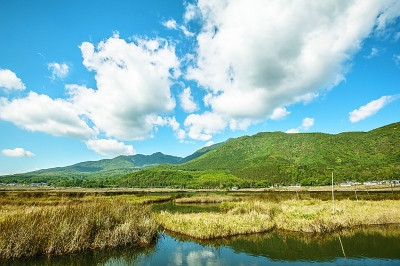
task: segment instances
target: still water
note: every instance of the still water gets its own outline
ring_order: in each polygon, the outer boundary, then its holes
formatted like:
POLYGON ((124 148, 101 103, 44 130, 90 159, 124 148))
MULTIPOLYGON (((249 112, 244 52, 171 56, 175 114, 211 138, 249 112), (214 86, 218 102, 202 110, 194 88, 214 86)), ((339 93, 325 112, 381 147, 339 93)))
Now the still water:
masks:
POLYGON ((81 253, 56 257, 47 257, 25 260, 10 261, 5 265, 151 265, 294 265, 400 265, 400 226, 391 226, 389 227, 369 227, 322 236, 317 236, 275 231, 267 234, 258 234, 220 239, 211 241, 199 241, 178 235, 170 234, 159 235, 158 241, 148 248, 128 247, 102 251, 81 253))

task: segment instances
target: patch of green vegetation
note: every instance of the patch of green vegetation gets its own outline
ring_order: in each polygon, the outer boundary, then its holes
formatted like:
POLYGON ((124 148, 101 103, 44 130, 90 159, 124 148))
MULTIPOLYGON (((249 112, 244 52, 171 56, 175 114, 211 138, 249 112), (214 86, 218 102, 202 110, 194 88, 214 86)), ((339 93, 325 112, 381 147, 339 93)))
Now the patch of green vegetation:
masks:
POLYGON ((253 136, 246 136, 230 140, 201 149, 186 158, 175 157, 158 153, 151 155, 120 156, 110 160, 102 160, 94 162, 85 162, 67 167, 42 170, 34 172, 0 177, 0 183, 45 183, 56 186, 97 187, 158 187, 181 188, 225 188, 238 187, 263 188, 275 185, 283 185, 300 184, 304 186, 331 185, 331 168, 335 173, 335 182, 356 181, 360 182, 374 180, 391 180, 400 179, 400 123, 395 123, 367 132, 350 132, 333 135, 321 133, 288 134, 280 132, 259 133, 253 136))
POLYGON ((334 135, 319 133, 285 134, 281 132, 259 133, 253 136, 246 136, 229 140, 219 147, 197 158, 176 167, 182 170, 201 171, 209 169, 224 170, 241 179, 248 182, 243 185, 251 187, 263 187, 276 184, 287 185, 298 183, 305 185, 329 185, 331 181, 329 168, 334 169, 336 182, 341 182, 349 180, 358 181, 400 179, 400 131, 399 133, 400 123, 396 123, 367 132, 351 132, 334 135))
POLYGON ((201 188, 229 188, 235 185, 239 185, 244 181, 226 171, 216 170, 194 171, 186 171, 174 169, 167 169, 160 167, 134 172, 132 173, 113 180, 114 184, 125 187, 137 187, 141 188, 154 187, 190 188, 194 189, 201 188))

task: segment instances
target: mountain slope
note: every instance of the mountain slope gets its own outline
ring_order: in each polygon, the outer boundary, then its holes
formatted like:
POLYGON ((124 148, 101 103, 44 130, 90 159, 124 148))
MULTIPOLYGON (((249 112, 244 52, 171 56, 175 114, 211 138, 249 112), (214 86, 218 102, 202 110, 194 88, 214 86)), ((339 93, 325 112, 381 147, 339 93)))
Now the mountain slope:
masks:
POLYGON ((157 153, 150 155, 119 156, 113 159, 79 163, 71 166, 48 169, 24 174, 0 177, 0 182, 15 183, 23 183, 44 182, 56 185, 93 187, 104 186, 162 186, 195 188, 210 187, 229 187, 233 186, 252 187, 262 187, 278 184, 288 184, 300 183, 304 185, 323 185, 330 184, 330 173, 334 170, 336 182, 351 180, 358 181, 386 179, 400 179, 400 123, 395 123, 367 132, 347 132, 334 135, 321 133, 308 133, 290 134, 279 132, 269 132, 259 133, 253 136, 245 136, 200 149, 188 157, 183 158, 157 153))
POLYGON ((130 156, 121 156, 111 159, 105 159, 97 161, 90 161, 78 163, 70 166, 45 169, 31 172, 0 177, 0 182, 9 183, 41 183, 39 182, 49 183, 62 186, 97 186, 104 182, 97 179, 108 179, 123 175, 152 165, 163 164, 179 164, 184 158, 163 154, 159 152, 151 155, 143 155, 139 154, 130 156))
POLYGON ((333 168, 339 180, 359 180, 400 178, 400 123, 395 123, 367 132, 350 132, 334 135, 319 133, 286 134, 281 132, 259 133, 251 137, 247 136, 227 141, 216 149, 184 164, 179 166, 179 169, 194 171, 214 169, 219 170, 226 170, 238 177, 246 180, 266 182, 270 184, 277 183, 316 183, 320 184, 329 183, 328 173, 331 171, 326 168, 333 168))
POLYGON ((98 186, 113 183, 112 179, 141 169, 156 165, 165 164, 175 165, 186 162, 190 160, 198 157, 216 148, 220 144, 216 144, 209 147, 203 148, 184 158, 168 155, 158 152, 151 155, 144 155, 140 154, 128 156, 119 156, 112 159, 105 159, 97 161, 87 161, 64 167, 57 167, 48 169, 44 169, 27 173, 4 176, 0 176, 0 182, 9 183, 22 183, 26 184, 35 183, 49 183, 54 185, 71 186, 98 186))

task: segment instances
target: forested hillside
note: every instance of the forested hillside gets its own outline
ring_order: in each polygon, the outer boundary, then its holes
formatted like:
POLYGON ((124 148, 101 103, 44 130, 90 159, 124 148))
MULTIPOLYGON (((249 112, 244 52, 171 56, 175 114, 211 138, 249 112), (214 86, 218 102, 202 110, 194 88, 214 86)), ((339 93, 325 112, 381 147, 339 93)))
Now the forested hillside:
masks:
POLYGON ((78 163, 70 166, 47 169, 21 174, 12 175, 0 177, 0 182, 9 183, 22 183, 26 184, 35 183, 46 183, 59 186, 76 186, 93 187, 104 186, 113 182, 114 178, 148 167, 160 164, 176 164, 186 162, 186 159, 157 152, 151 155, 144 155, 140 154, 129 156, 121 156, 111 159, 105 159, 97 161, 90 161, 78 163))
POLYGON ((216 149, 198 158, 179 166, 179 169, 188 170, 204 170, 208 169, 229 170, 231 174, 246 180, 265 182, 270 184, 277 183, 329 184, 329 175, 331 167, 336 174, 337 180, 356 180, 387 179, 400 178, 400 123, 396 123, 367 132, 351 132, 334 135, 319 133, 310 133, 288 134, 280 132, 264 133, 259 133, 253 136, 246 136, 228 141, 216 149))
POLYGON ((151 155, 120 156, 113 159, 81 163, 67 167, 50 169, 17 175, 0 177, 0 182, 17 182, 21 183, 44 182, 55 185, 97 187, 111 187, 115 186, 126 187, 175 187, 190 188, 239 186, 244 187, 265 187, 278 184, 283 185, 297 184, 308 185, 325 185, 330 184, 330 173, 334 170, 336 182, 351 180, 355 181, 400 179, 400 123, 395 123, 367 132, 350 132, 338 134, 310 133, 289 134, 280 132, 269 132, 233 139, 201 149, 186 158, 175 157, 158 153, 151 155))

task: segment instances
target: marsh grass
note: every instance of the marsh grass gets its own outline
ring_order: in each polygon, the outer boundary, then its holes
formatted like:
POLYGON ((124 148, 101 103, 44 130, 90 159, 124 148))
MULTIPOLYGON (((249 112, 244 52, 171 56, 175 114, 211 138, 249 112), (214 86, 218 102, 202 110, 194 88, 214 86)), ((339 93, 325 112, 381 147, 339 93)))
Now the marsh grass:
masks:
POLYGON ((286 200, 278 202, 265 200, 250 197, 239 202, 221 202, 220 207, 221 213, 198 213, 194 214, 174 213, 163 211, 155 216, 157 220, 164 228, 171 231, 188 235, 195 238, 206 239, 243 234, 265 232, 274 229, 307 233, 327 233, 346 228, 368 225, 379 225, 396 224, 400 223, 400 201, 393 200, 371 201, 365 201, 340 200, 335 203, 336 211, 333 215, 331 202, 316 199, 298 200, 286 200))
POLYGON ((197 194, 195 195, 190 197, 186 197, 178 198, 173 201, 176 203, 184 204, 193 203, 199 204, 212 203, 218 203, 230 201, 237 201, 241 200, 241 198, 234 195, 229 195, 209 194, 197 194))
POLYGON ((396 224, 400 223, 400 201, 394 200, 372 201, 363 201, 342 200, 335 203, 336 212, 332 215, 331 203, 328 201, 313 200, 305 201, 296 201, 293 200, 282 203, 282 212, 277 215, 275 221, 276 227, 283 230, 296 231, 311 233, 326 233, 345 228, 367 225, 377 225, 396 224))
POLYGON ((224 237, 233 235, 253 233, 263 232, 271 230, 274 227, 268 215, 256 213, 255 212, 246 214, 227 215, 222 213, 203 213, 181 214, 177 213, 173 214, 169 212, 163 211, 159 214, 157 214, 158 221, 167 229, 174 232, 183 234, 200 239, 208 239, 224 237))
POLYGON ((158 225, 151 216, 151 206, 142 203, 161 199, 153 198, 137 200, 137 198, 127 197, 84 196, 80 198, 70 197, 59 197, 55 194, 54 199, 47 197, 34 197, 24 198, 22 194, 20 198, 12 196, 8 197, 3 195, 0 201, 0 259, 16 258, 41 254, 56 255, 74 252, 133 244, 148 245, 156 236, 158 225), (25 204, 20 200, 25 200, 25 204))

